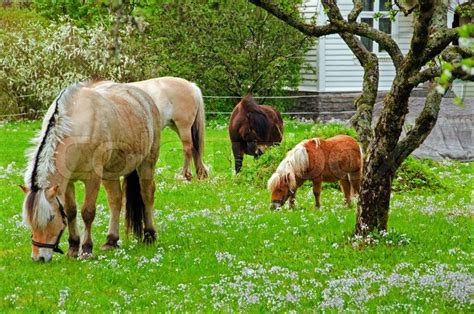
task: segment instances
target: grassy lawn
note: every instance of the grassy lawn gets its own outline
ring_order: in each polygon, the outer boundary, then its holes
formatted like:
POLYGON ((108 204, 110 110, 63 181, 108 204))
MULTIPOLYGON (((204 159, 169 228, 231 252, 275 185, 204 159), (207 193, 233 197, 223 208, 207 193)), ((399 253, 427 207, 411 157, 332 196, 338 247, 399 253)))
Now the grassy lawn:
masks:
MULTIPOLYGON (((474 208, 473 203, 474 163, 428 163, 447 188, 436 192, 425 189, 395 193, 392 198, 388 234, 366 241, 352 238, 355 221, 355 208, 343 208, 343 193, 330 187, 323 189, 321 210, 314 210, 311 186, 305 185, 298 193, 296 210, 269 211, 270 196, 264 187, 244 183, 232 174, 232 157, 225 123, 211 122, 207 129, 205 162, 210 168, 210 180, 183 182, 178 177, 182 161, 181 145, 176 135, 167 128, 164 132, 156 176, 155 213, 158 240, 155 245, 146 246, 122 234, 121 247, 115 251, 101 252, 98 247, 105 242, 109 214, 104 191, 99 194, 97 215, 93 226, 94 258, 87 260, 75 260, 57 254, 49 264, 33 263, 30 258, 30 230, 22 224, 21 208, 24 195, 16 185, 23 183, 24 153, 31 139, 40 126, 39 122, 0 123, 0 311, 48 312, 191 311, 328 311, 345 310, 380 312, 454 312, 474 312, 474 208)), ((314 125, 287 123, 285 137, 299 139, 314 125)), ((67 249, 67 233, 62 240, 61 248, 67 249)), ((244 161, 244 168, 255 161, 247 157, 244 161)), ((78 203, 82 204, 82 193, 78 194, 78 203)))

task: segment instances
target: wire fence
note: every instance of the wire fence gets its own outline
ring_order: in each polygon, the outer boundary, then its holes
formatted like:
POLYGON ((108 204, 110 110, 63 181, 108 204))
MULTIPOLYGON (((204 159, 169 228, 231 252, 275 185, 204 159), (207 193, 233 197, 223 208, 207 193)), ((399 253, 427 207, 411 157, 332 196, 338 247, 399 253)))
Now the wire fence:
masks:
MULTIPOLYGON (((317 111, 305 111, 283 112, 280 114, 288 116, 300 116, 323 115, 327 115, 337 113, 337 114, 354 113, 356 110, 352 110, 348 111, 327 112, 317 111)), ((37 117, 38 115, 46 112, 46 110, 40 110, 38 111, 12 114, 0 115, 0 120, 8 120, 13 118, 30 117, 37 117)), ((316 98, 320 96, 312 94, 313 95, 301 95, 279 96, 253 96, 253 98, 258 99, 291 99, 312 98, 316 98)), ((202 98, 213 99, 240 99, 243 97, 237 96, 225 96, 211 95, 207 95, 202 98)), ((205 111, 206 115, 229 115, 233 112, 229 111, 205 111)))

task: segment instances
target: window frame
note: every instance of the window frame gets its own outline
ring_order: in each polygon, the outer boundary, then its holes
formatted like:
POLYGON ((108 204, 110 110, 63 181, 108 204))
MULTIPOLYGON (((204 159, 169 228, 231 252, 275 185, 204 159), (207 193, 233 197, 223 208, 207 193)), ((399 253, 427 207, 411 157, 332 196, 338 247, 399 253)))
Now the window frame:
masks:
MULTIPOLYGON (((386 18, 390 19, 389 16, 389 11, 381 11, 379 10, 381 2, 384 3, 388 0, 374 0, 373 11, 361 11, 358 17, 358 22, 361 23, 363 19, 371 19, 373 24, 372 28, 380 30, 380 18, 386 18), (374 15, 380 13, 384 16, 377 17, 379 18, 374 18, 374 15)), ((376 41, 372 40, 372 48, 371 52, 372 52, 379 56, 387 58, 388 54, 385 50, 379 51, 379 45, 376 41)), ((394 30, 398 29, 398 23, 396 18, 394 21, 390 21, 391 27, 391 33, 389 34, 393 40, 397 41, 396 34, 399 34, 394 30)), ((359 36, 359 38, 362 42, 362 36, 359 36)))

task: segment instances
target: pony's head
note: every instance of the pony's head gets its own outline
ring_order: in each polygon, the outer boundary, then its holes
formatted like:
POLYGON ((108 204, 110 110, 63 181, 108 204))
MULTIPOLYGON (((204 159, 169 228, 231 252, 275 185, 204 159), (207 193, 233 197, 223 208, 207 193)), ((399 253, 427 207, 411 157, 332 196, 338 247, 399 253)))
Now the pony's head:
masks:
POLYGON ((54 252, 63 253, 58 246, 61 236, 67 224, 66 217, 63 206, 58 196, 58 185, 45 189, 32 189, 22 186, 20 186, 25 193, 25 199, 23 205, 23 221, 31 227, 32 235, 32 254, 31 256, 34 261, 42 261, 47 262, 51 260, 54 252))
POLYGON ((287 155, 280 164, 275 172, 269 180, 267 185, 268 189, 272 194, 271 198, 272 202, 272 208, 276 209, 284 205, 289 197, 294 197, 297 187, 298 189, 297 179, 302 177, 306 171, 309 165, 309 158, 306 150, 302 143, 301 143, 287 153, 287 155))
POLYGON ((292 172, 285 173, 275 172, 271 177, 268 182, 268 188, 271 192, 271 199, 272 203, 271 205, 272 209, 277 209, 282 206, 283 206, 290 196, 294 196, 296 189, 296 183, 295 174, 292 172))

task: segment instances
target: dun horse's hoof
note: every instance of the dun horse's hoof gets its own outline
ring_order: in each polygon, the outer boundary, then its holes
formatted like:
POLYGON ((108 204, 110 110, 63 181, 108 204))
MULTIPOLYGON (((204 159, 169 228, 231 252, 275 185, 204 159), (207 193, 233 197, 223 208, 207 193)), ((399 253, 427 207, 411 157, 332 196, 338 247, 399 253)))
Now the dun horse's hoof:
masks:
POLYGON ((69 249, 67 253, 68 258, 69 257, 76 258, 79 256, 79 252, 78 249, 70 248, 69 249))
POLYGON ((101 250, 104 251, 112 249, 117 248, 119 247, 118 243, 119 237, 111 234, 110 233, 107 237, 107 241, 101 246, 101 250))
POLYGON ((145 230, 144 235, 144 237, 143 242, 147 244, 151 244, 155 242, 157 238, 155 230, 145 230))
POLYGON ((86 252, 82 252, 79 256, 80 261, 81 260, 85 260, 90 259, 94 256, 92 255, 94 254, 86 252))

